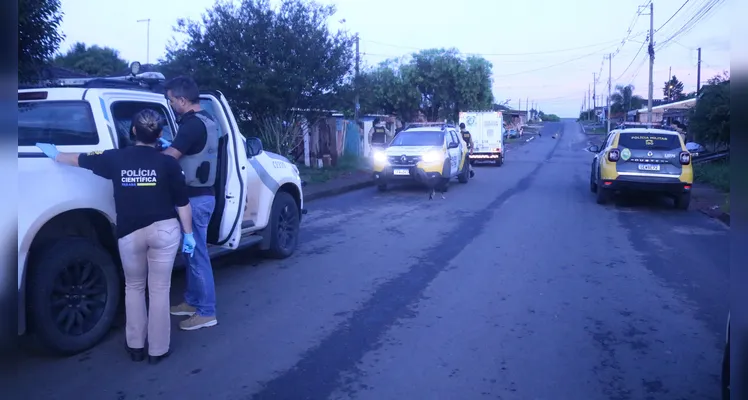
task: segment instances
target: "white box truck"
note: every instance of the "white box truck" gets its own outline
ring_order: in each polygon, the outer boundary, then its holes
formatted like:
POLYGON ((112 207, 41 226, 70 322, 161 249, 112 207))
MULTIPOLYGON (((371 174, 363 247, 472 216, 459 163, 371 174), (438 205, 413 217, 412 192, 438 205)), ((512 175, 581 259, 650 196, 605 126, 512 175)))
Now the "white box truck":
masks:
POLYGON ((503 116, 501 112, 493 111, 469 111, 459 113, 459 122, 464 123, 466 128, 471 134, 473 145, 473 151, 470 155, 470 161, 472 165, 477 161, 491 161, 497 166, 501 166, 504 161, 504 147, 502 127, 503 127, 503 116))

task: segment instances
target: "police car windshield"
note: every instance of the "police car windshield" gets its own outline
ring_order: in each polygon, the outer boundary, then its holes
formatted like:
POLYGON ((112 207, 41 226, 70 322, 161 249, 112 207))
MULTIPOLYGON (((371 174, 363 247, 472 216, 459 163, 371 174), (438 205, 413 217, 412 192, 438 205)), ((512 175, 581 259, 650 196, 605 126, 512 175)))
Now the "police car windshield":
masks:
POLYGON ((621 147, 637 150, 670 150, 680 148, 680 144, 676 135, 668 134, 644 133, 621 133, 618 144, 621 147))
POLYGON ((394 139, 389 146, 441 146, 443 143, 444 132, 440 131, 401 131, 394 139))

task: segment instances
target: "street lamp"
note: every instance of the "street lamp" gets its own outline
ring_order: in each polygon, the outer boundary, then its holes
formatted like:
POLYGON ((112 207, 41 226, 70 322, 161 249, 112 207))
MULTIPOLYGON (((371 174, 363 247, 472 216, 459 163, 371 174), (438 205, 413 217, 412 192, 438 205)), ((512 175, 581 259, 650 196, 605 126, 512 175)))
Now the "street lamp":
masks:
POLYGON ((147 26, 147 49, 146 64, 149 64, 149 57, 150 51, 149 47, 150 43, 150 23, 151 19, 149 18, 147 19, 143 19, 137 20, 138 23, 145 22, 146 22, 147 26))

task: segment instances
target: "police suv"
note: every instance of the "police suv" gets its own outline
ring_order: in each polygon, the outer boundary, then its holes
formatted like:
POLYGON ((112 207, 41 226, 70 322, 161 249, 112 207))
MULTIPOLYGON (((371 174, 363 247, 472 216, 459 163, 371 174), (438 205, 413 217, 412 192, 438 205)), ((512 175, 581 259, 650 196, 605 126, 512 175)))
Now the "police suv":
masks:
POLYGON ((373 154, 373 175, 374 181, 380 191, 386 191, 389 183, 406 182, 417 182, 446 191, 452 178, 457 178, 460 183, 468 183, 470 175, 467 145, 457 131, 456 127, 450 124, 438 123, 413 123, 397 134, 385 149, 376 149, 373 154))
MULTIPOLYGON (((167 123, 162 136, 170 142, 177 131, 176 120, 163 92, 164 75, 154 72, 139 73, 140 63, 133 63, 131 76, 69 80, 42 87, 18 89, 18 166, 19 180, 18 237, 18 334, 30 333, 47 349, 59 354, 74 354, 94 346, 109 331, 116 316, 122 293, 123 279, 114 227, 116 219, 111 183, 83 169, 66 166, 50 160, 34 144, 38 142, 52 143, 65 152, 98 152, 132 145, 129 134, 131 117, 145 107, 163 113, 167 123)), ((207 232, 212 256, 255 244, 271 258, 289 257, 296 249, 303 206, 302 182, 297 167, 286 158, 263 150, 260 140, 242 136, 226 98, 218 91, 201 92, 200 101, 202 108, 214 116, 219 127, 218 169, 215 185, 216 207, 207 232)))

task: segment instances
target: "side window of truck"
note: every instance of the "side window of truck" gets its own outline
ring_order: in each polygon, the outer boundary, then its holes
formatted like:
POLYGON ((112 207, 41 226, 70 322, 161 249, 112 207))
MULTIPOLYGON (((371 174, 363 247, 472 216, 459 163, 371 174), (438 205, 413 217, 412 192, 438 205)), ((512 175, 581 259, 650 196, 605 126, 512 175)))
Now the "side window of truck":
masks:
POLYGON ((33 146, 38 142, 51 143, 58 146, 95 145, 99 143, 99 137, 89 103, 85 101, 26 101, 18 103, 18 146, 33 146))
POLYGON ((167 140, 172 141, 174 136, 174 128, 173 123, 165 107, 160 103, 145 101, 123 101, 114 101, 111 105, 110 110, 112 114, 119 142, 119 148, 126 147, 134 143, 134 139, 131 134, 132 118, 136 113, 144 109, 151 109, 160 113, 164 118, 166 122, 162 132, 162 137, 167 140))

